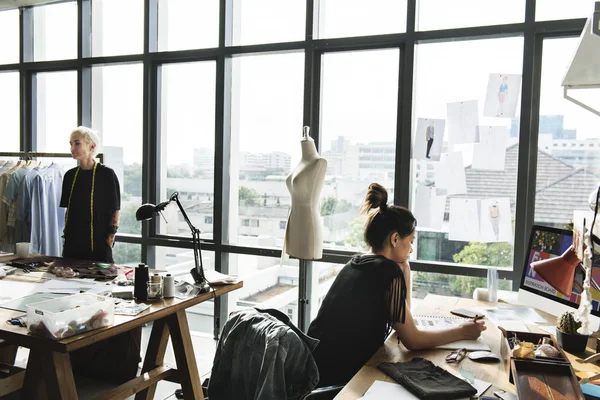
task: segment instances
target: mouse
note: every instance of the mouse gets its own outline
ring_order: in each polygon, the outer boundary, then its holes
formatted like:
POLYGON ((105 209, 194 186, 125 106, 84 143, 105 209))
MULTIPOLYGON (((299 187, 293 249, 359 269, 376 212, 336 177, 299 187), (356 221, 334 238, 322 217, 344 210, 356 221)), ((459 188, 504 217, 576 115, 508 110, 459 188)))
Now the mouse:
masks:
POLYGON ((478 362, 496 362, 500 361, 500 358, 495 354, 491 352, 487 351, 474 351, 469 353, 468 352, 468 357, 472 360, 478 362))

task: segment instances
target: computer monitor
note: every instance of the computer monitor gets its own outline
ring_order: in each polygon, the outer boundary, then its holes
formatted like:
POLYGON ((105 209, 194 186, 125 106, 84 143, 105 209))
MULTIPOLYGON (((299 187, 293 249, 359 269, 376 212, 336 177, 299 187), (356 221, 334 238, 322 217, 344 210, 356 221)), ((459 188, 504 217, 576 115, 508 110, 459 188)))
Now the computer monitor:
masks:
MULTIPOLYGON (((579 306, 585 273, 581 265, 576 268, 573 289, 571 296, 566 296, 560 293, 543 280, 531 267, 532 262, 559 256, 570 247, 573 241, 573 234, 570 230, 534 225, 530 235, 528 251, 518 294, 519 303, 536 308, 556 316, 566 311, 575 311, 579 306)), ((600 263, 596 257, 592 264, 591 290, 592 304, 592 310, 590 318, 590 326, 595 332, 600 324, 600 263)), ((547 321, 554 325, 556 321, 547 321)))

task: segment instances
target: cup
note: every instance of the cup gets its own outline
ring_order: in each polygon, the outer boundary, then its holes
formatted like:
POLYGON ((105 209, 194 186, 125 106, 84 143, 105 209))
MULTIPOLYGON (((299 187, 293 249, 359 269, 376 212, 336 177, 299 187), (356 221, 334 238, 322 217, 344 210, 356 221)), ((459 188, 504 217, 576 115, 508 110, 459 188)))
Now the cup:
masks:
POLYGON ((16 243, 16 254, 18 258, 25 258, 29 256, 30 252, 30 243, 28 242, 18 242, 20 243, 16 243))
POLYGON ((161 282, 147 282, 147 293, 148 299, 160 299, 162 296, 162 286, 161 282))

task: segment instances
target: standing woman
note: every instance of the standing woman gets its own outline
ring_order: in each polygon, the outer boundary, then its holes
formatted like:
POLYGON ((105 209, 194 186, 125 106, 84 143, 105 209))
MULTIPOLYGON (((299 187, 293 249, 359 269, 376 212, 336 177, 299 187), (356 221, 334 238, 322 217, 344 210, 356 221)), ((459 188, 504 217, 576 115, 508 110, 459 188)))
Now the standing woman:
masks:
POLYGON ((364 238, 371 249, 369 253, 355 256, 339 273, 323 301, 317 316, 309 327, 308 335, 321 341, 313 352, 320 374, 319 387, 348 382, 352 377, 384 343, 391 331, 395 330, 398 338, 409 351, 431 348, 458 340, 478 338, 485 327, 484 322, 469 322, 455 328, 436 331, 420 331, 415 325, 410 309, 411 294, 409 257, 415 235, 416 220, 410 211, 401 206, 387 205, 387 191, 381 185, 373 183, 369 187, 362 210, 367 216, 364 238))
MULTIPOLYGON (((70 143, 72 157, 79 162, 79 166, 69 170, 64 175, 60 207, 66 207, 63 252, 64 258, 113 263, 112 249, 119 222, 120 198, 120 188, 118 180, 113 170, 95 161, 99 142, 97 135, 89 128, 81 126, 71 132, 70 143)), ((71 363, 75 374, 120 384, 134 378, 137 373, 140 356, 141 328, 135 328, 71 353, 71 363)))
POLYGON ((60 206, 66 208, 63 253, 62 257, 113 263, 112 249, 119 222, 120 198, 120 186, 116 175, 113 170, 95 161, 99 140, 95 133, 89 128, 81 126, 71 132, 70 139, 70 145, 72 157, 79 162, 79 166, 67 171, 63 180, 62 194, 60 206))

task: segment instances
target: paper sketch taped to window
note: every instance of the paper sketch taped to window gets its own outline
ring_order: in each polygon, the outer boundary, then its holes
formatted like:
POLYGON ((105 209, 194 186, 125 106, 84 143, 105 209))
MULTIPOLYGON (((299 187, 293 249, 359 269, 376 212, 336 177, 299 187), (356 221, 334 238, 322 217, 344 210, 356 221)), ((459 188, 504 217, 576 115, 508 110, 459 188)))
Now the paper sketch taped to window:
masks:
POLYGON ((432 230, 442 230, 443 219, 445 210, 446 196, 437 196, 435 187, 431 186, 417 185, 413 207, 413 212, 418 222, 419 228, 428 228, 432 230))
POLYGON ((506 148, 508 140, 508 128, 501 126, 479 126, 478 129, 479 142, 474 144, 473 151, 473 156, 472 169, 483 170, 491 170, 502 171, 505 167, 506 148))
POLYGON ((486 100, 484 107, 484 111, 483 115, 487 117, 512 118, 515 116, 517 105, 521 91, 521 74, 490 74, 487 91, 486 100))
POLYGON ((438 195, 445 195, 463 194, 467 191, 465 171, 462 154, 461 152, 454 152, 452 153, 443 153, 440 159, 440 162, 434 165, 435 183, 438 195))
POLYGON ((512 217, 510 206, 510 200, 507 198, 497 198, 495 199, 486 199, 480 200, 480 242, 504 242, 513 243, 513 238, 512 225, 511 221, 512 217))
POLYGON ((479 124, 478 103, 475 99, 471 101, 468 101, 449 103, 447 105, 448 141, 450 145, 473 143, 476 141, 476 128, 479 124))
POLYGON ((414 145, 413 152, 413 158, 420 160, 430 160, 439 161, 442 151, 442 147, 444 135, 445 120, 441 119, 429 119, 418 118, 417 127, 415 137, 413 141, 414 145))
POLYGON ((479 228, 478 205, 478 200, 474 199, 454 198, 450 198, 449 219, 449 240, 462 241, 472 241, 476 242, 479 241, 479 228))

